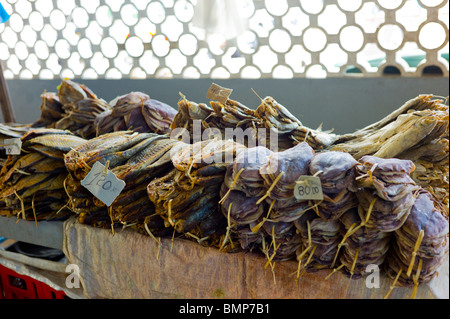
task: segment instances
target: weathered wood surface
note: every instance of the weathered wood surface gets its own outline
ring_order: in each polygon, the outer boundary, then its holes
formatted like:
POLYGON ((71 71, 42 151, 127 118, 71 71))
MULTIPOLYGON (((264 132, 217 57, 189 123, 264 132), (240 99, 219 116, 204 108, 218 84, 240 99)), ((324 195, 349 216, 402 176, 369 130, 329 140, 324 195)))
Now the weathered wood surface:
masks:
MULTIPOLYGON (((126 229, 113 235, 110 230, 94 228, 71 221, 66 223, 64 248, 68 261, 79 266, 81 279, 86 297, 91 298, 192 298, 196 299, 211 298, 243 298, 282 299, 286 298, 319 299, 339 299, 343 298, 374 299, 383 299, 393 281, 381 274, 379 288, 367 288, 364 279, 349 281, 348 277, 338 272, 325 280, 330 271, 326 270, 313 273, 306 273, 297 282, 296 278, 297 262, 276 262, 275 271, 276 285, 270 268, 264 268, 266 261, 265 257, 254 254, 237 253, 233 254, 221 252, 214 248, 203 247, 194 242, 179 240, 162 239, 160 246, 151 238, 126 229)), ((437 297, 428 284, 418 288, 416 298, 428 299, 437 297)), ((394 288, 389 298, 410 298, 412 288, 394 288)), ((438 283, 446 282, 448 297, 448 268, 446 277, 441 274, 438 283)))

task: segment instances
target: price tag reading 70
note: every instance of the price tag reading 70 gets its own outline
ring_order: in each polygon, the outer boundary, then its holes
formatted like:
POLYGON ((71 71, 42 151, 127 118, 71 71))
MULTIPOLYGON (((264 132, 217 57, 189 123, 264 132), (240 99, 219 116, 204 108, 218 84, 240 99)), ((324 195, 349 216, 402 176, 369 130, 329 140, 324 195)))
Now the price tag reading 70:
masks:
POLYGON ((21 151, 22 142, 20 138, 14 138, 10 139, 5 139, 3 142, 2 146, 4 146, 6 155, 20 155, 21 151))
POLYGON ((95 196, 105 204, 105 205, 110 206, 117 196, 118 196, 125 186, 125 182, 117 178, 115 174, 108 170, 107 169, 105 173, 105 166, 99 162, 95 162, 91 170, 85 178, 81 181, 81 185, 87 189, 95 196))

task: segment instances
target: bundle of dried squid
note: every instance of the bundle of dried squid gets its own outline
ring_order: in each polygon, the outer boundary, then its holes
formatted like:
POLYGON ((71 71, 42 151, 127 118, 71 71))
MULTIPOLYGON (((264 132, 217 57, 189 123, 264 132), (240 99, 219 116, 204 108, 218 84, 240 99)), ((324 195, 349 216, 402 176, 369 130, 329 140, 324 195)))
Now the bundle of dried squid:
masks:
POLYGON ((67 131, 55 129, 33 129, 21 137, 22 147, 20 155, 9 155, 0 172, 0 197, 2 201, 0 205, 0 215, 13 216, 27 220, 44 220, 61 219, 68 216, 70 212, 66 207, 68 201, 63 184, 67 174, 64 164, 64 156, 71 148, 83 144, 85 140, 67 131))
POLYGON ((302 244, 302 238, 298 233, 296 228, 293 222, 287 222, 279 221, 275 222, 268 220, 262 224, 262 228, 266 235, 262 238, 261 250, 266 256, 273 269, 274 264, 271 261, 282 261, 295 259, 296 253, 302 244))
POLYGON ((418 285, 428 282, 436 276, 438 268, 442 265, 446 253, 448 253, 448 235, 449 227, 448 220, 435 208, 433 199, 430 193, 422 189, 417 197, 409 215, 402 227, 395 231, 395 241, 387 259, 387 275, 404 286, 414 286, 413 297, 418 285))
POLYGON ((268 148, 260 146, 249 148, 244 150, 237 155, 232 166, 228 168, 227 173, 225 177, 224 184, 230 189, 241 191, 248 197, 260 197, 265 194, 266 190, 264 179, 260 172, 261 168, 266 165, 272 152, 268 148))
POLYGON ((309 169, 310 163, 314 156, 314 151, 306 142, 302 142, 291 148, 281 152, 276 152, 269 156, 267 163, 260 168, 261 175, 264 179, 267 191, 263 197, 272 208, 269 216, 271 220, 290 222, 296 219, 309 208, 309 201, 305 200, 297 200, 294 196, 294 189, 296 182, 300 176, 309 175, 309 169))
POLYGON ((227 217, 229 226, 232 227, 231 238, 238 241, 243 250, 257 249, 266 255, 269 263, 273 266, 272 261, 286 260, 295 258, 295 253, 301 245, 302 241, 296 230, 293 221, 297 219, 306 211, 311 208, 309 201, 297 200, 294 196, 294 189, 295 183, 299 176, 309 174, 309 164, 314 155, 312 148, 306 143, 301 143, 293 148, 280 152, 273 152, 262 146, 246 149, 237 155, 233 165, 229 167, 221 190, 221 208, 223 215, 227 217))
POLYGON ((375 228, 367 226, 365 220, 362 220, 357 211, 361 209, 358 206, 358 209, 354 208, 346 212, 340 219, 343 225, 342 240, 338 247, 338 254, 340 247, 344 247, 342 254, 340 254, 339 259, 343 267, 342 271, 353 279, 357 279, 362 277, 367 274, 366 270, 368 265, 375 265, 379 266, 384 262, 390 246, 391 237, 391 233, 387 232, 382 232, 375 228))
MULTIPOLYGON (((58 88, 57 96, 64 112, 59 120, 55 123, 54 127, 59 129, 68 130, 79 136, 88 139, 95 137, 96 135, 94 123, 96 117, 110 107, 104 100, 100 99, 88 88, 84 84, 79 84, 68 79, 64 79, 58 88)), ((48 101, 48 96, 43 98, 44 110, 48 110, 50 105, 55 104, 56 113, 58 109, 57 102, 53 99, 52 101, 48 101)))
POLYGON ((263 196, 266 191, 263 178, 260 173, 260 168, 267 163, 269 155, 273 153, 268 149, 258 145, 257 147, 246 149, 240 152, 236 157, 233 164, 228 167, 220 192, 221 199, 219 203, 221 207, 222 214, 228 219, 229 223, 232 227, 230 237, 239 242, 242 249, 247 250, 252 250, 262 244, 263 232, 256 226, 258 221, 267 208, 265 201, 258 203, 259 199, 263 196))
POLYGON ((63 104, 60 101, 57 93, 51 92, 45 92, 41 94, 40 117, 37 121, 33 122, 31 126, 36 128, 40 127, 49 128, 56 128, 56 123, 63 118, 65 112, 63 108, 63 104))
POLYGON ((380 231, 390 232, 400 228, 408 217, 412 206, 415 200, 415 192, 420 188, 409 175, 415 167, 412 161, 408 160, 393 159, 385 159, 374 156, 363 156, 360 160, 361 164, 357 166, 358 175, 356 178, 359 189, 357 193, 359 204, 360 219, 367 220, 366 226, 374 227, 380 231))
POLYGON ((441 205, 439 209, 448 216, 449 178, 448 162, 449 158, 449 108, 443 100, 432 95, 420 95, 408 101, 404 105, 381 120, 353 133, 339 136, 333 145, 331 149, 348 152, 358 159, 365 155, 372 155, 382 158, 397 158, 411 160, 415 163, 416 170, 410 175, 418 185, 428 190, 441 205))
POLYGON ((341 235, 343 226, 339 220, 325 220, 317 216, 316 212, 308 211, 295 221, 294 224, 298 230, 302 239, 302 245, 296 252, 296 256, 299 263, 299 270, 298 277, 300 274, 300 270, 303 269, 309 272, 330 268, 338 249, 338 245, 341 241, 342 235, 341 235))
POLYGON ((356 188, 354 184, 354 180, 356 175, 355 167, 358 162, 348 153, 332 151, 325 151, 315 155, 310 164, 310 174, 314 176, 318 176, 321 182, 322 191, 325 199, 319 203, 317 212, 320 217, 326 220, 335 220, 348 210, 357 206, 357 199, 355 195, 356 188))
POLYGON ((223 183, 220 190, 220 195, 221 199, 219 202, 223 214, 230 222, 233 225, 239 226, 252 224, 257 221, 266 210, 265 202, 257 204, 259 197, 247 196, 244 192, 233 189, 230 190, 225 183, 223 183))
POLYGON ((129 130, 142 133, 147 132, 164 134, 169 132, 171 123, 177 112, 177 111, 170 106, 164 103, 154 99, 150 99, 149 95, 139 92, 133 92, 117 98, 111 108, 98 115, 94 124, 97 136, 107 133, 124 130, 129 130))
POLYGON ((155 178, 166 174, 172 167, 169 154, 171 149, 178 141, 170 139, 166 136, 152 133, 139 133, 127 131, 120 131, 102 135, 74 148, 65 157, 65 166, 70 173, 65 182, 66 190, 70 199, 69 208, 78 214, 79 222, 100 227, 130 226, 142 231, 144 227, 149 232, 156 236, 163 224, 159 217, 155 215, 154 205, 148 200, 146 193, 148 183, 155 178), (96 161, 104 165, 121 180, 125 181, 125 187, 109 207, 95 197, 80 184, 87 175, 96 161), (148 217, 153 215, 157 217, 148 217))

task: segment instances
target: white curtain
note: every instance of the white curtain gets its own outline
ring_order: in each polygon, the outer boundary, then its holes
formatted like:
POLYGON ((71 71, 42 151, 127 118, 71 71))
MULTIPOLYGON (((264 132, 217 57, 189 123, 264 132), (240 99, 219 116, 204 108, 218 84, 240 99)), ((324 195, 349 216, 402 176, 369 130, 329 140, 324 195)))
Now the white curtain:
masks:
POLYGON ((198 0, 192 21, 193 25, 204 29, 206 36, 217 33, 222 34, 227 40, 235 38, 247 29, 247 19, 242 17, 239 12, 238 0, 198 0))

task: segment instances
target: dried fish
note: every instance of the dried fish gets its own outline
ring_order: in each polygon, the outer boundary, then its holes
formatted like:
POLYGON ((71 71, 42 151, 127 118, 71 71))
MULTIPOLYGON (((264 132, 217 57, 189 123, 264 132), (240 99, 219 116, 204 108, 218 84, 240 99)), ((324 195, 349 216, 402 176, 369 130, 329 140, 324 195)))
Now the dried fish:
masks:
POLYGON ((20 217, 27 220, 41 220, 64 219, 71 213, 66 207, 69 199, 64 190, 64 182, 67 176, 67 172, 64 163, 64 153, 80 144, 87 142, 83 139, 75 136, 68 131, 59 130, 50 128, 38 128, 29 131, 21 137, 22 151, 20 155, 9 156, 0 172, 0 214, 20 217))

